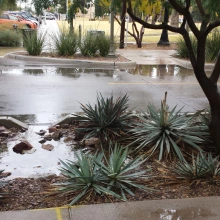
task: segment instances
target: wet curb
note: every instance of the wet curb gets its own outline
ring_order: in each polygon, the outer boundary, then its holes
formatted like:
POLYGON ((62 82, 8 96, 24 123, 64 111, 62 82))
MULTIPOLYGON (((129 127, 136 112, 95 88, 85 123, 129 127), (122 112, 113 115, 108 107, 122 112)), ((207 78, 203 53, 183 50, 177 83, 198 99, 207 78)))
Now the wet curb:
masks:
POLYGON ((11 59, 27 61, 41 62, 45 63, 66 64, 71 65, 82 66, 85 68, 91 68, 95 67, 100 68, 111 68, 128 69, 135 68, 136 64, 136 62, 131 61, 125 62, 101 61, 80 60, 64 59, 57 58, 41 57, 28 56, 20 55, 14 53, 10 53, 5 56, 5 57, 11 59))
MULTIPOLYGON (((187 60, 177 59, 179 58, 173 58, 176 62, 176 64, 187 69, 193 69, 192 66, 191 62, 187 60)), ((205 70, 208 71, 212 71, 214 67, 215 64, 210 63, 206 63, 205 66, 205 70)))
POLYGON ((13 128, 24 129, 28 129, 28 125, 16 119, 9 116, 1 116, 0 119, 0 126, 3 126, 7 128, 11 128, 15 127, 13 128))

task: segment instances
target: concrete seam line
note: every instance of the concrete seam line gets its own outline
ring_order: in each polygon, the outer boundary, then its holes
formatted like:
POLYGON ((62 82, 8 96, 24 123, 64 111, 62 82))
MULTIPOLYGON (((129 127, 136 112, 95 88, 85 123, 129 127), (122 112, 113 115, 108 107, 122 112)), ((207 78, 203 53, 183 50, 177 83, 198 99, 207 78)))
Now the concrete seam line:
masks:
POLYGON ((69 219, 72 220, 73 220, 72 216, 71 207, 72 206, 68 206, 69 219))
POLYGON ((59 208, 55 208, 57 220, 62 220, 61 209, 59 208))

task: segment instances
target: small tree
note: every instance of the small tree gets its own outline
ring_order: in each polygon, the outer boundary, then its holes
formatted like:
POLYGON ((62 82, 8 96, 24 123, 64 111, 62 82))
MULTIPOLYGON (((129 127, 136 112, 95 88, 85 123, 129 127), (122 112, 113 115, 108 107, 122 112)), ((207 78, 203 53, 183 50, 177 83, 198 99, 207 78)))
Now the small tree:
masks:
POLYGON ((220 15, 219 17, 220 6, 219 1, 213 0, 168 0, 174 10, 183 15, 183 21, 180 27, 173 27, 168 24, 164 23, 158 25, 150 24, 144 21, 138 17, 134 15, 131 4, 131 0, 128 0, 128 6, 127 11, 131 18, 141 24, 146 28, 155 29, 166 29, 173 32, 178 33, 182 35, 186 44, 189 54, 190 61, 192 65, 195 75, 199 83, 209 102, 211 110, 210 132, 213 139, 219 152, 220 152, 220 92, 217 84, 220 74, 220 55, 217 57, 215 65, 213 70, 210 76, 207 75, 205 69, 205 54, 206 40, 211 31, 216 28, 220 26, 220 15), (201 26, 197 27, 191 13, 190 12, 193 5, 192 2, 197 7, 202 18, 201 26), (189 34, 186 29, 186 23, 188 23, 189 27, 197 40, 197 53, 195 54, 193 50, 192 43, 189 34))

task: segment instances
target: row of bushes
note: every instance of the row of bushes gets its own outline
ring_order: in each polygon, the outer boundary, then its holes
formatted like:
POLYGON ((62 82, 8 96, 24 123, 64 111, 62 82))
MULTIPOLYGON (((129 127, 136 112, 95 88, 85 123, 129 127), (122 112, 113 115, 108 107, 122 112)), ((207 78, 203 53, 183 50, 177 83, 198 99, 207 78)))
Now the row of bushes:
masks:
MULTIPOLYGON (((83 56, 89 56, 93 57, 94 56, 98 53, 99 55, 104 57, 108 54, 110 45, 110 40, 109 36, 105 36, 104 34, 95 35, 97 34, 88 33, 83 36, 79 35, 79 34, 67 31, 59 31, 61 32, 55 34, 51 34, 52 41, 54 42, 54 49, 58 54, 60 56, 72 56, 78 51, 80 51, 83 56)), ((38 55, 42 52, 44 45, 46 34, 46 32, 44 35, 33 32, 32 34, 26 36, 24 40, 24 44, 27 50, 30 55, 38 55)))
MULTIPOLYGON (((218 53, 220 49, 220 32, 218 31, 213 31, 208 37, 206 42, 206 46, 205 57, 207 62, 213 62, 216 60, 218 53)), ((189 54, 184 40, 182 37, 178 39, 177 44, 177 55, 182 58, 189 58, 189 54)), ((192 44, 194 54, 197 54, 197 40, 195 36, 194 35, 190 35, 190 39, 192 44)))
POLYGON ((0 33, 0 46, 13 47, 20 46, 21 42, 22 42, 22 38, 20 33, 14 30, 4 29, 6 30, 1 30, 0 33))

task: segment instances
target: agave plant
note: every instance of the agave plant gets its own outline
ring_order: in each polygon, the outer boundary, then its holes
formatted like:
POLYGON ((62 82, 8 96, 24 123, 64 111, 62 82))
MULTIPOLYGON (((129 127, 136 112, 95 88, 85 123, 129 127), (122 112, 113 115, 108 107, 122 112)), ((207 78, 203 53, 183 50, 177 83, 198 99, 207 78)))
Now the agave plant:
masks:
POLYGON ((105 159, 105 163, 99 162, 101 161, 96 161, 96 162, 102 170, 103 174, 105 175, 109 182, 108 185, 108 189, 114 189, 121 192, 121 194, 124 200, 126 200, 125 192, 131 195, 132 196, 134 196, 134 194, 131 190, 131 188, 137 188, 143 190, 153 190, 143 185, 137 183, 141 179, 145 179, 149 176, 144 175, 147 174, 145 173, 150 171, 150 169, 146 170, 142 170, 138 171, 141 164, 143 164, 145 161, 142 156, 129 160, 128 157, 128 148, 124 149, 116 144, 110 155, 109 159, 105 159))
POLYGON ((117 198, 121 199, 121 197, 112 191, 108 189, 105 185, 106 179, 102 172, 100 167, 96 165, 95 161, 101 162, 102 158, 103 158, 103 154, 96 154, 93 156, 87 155, 81 152, 79 156, 76 152, 77 162, 75 163, 70 161, 64 162, 60 160, 63 167, 60 169, 62 174, 66 177, 66 182, 55 184, 61 186, 58 190, 61 196, 66 195, 76 194, 77 196, 71 201, 70 205, 72 205, 79 201, 83 197, 93 192, 99 194, 106 194, 114 196, 117 198))
POLYGON ((74 163, 70 161, 64 163, 61 159, 62 168, 60 169, 65 178, 63 182, 55 184, 56 186, 55 190, 57 191, 60 196, 68 195, 71 196, 76 195, 71 201, 70 205, 74 204, 84 197, 91 195, 92 192, 96 195, 110 195, 117 198, 122 200, 126 200, 126 193, 127 193, 133 196, 134 194, 130 189, 137 188, 143 190, 150 190, 150 189, 138 183, 141 180, 146 179, 146 175, 144 175, 148 170, 136 171, 143 162, 142 157, 139 157, 133 160, 131 158, 128 162, 128 150, 120 148, 115 145, 115 150, 111 152, 108 160, 103 153, 97 153, 94 155, 87 155, 81 152, 80 154, 76 154, 78 161, 74 163), (122 193, 120 196, 118 192, 122 193))
POLYGON ((137 145, 136 150, 147 150, 147 155, 151 156, 156 153, 160 154, 159 155, 159 160, 164 159, 171 158, 172 154, 177 156, 181 160, 185 159, 181 150, 181 146, 185 143, 189 145, 199 151, 202 149, 198 145, 204 141, 203 137, 209 134, 205 131, 203 131, 199 125, 195 125, 191 117, 186 117, 186 112, 185 114, 181 114, 182 107, 180 110, 176 111, 176 106, 169 112, 169 108, 166 104, 166 93, 165 98, 161 103, 161 108, 158 113, 153 104, 148 105, 148 114, 143 112, 143 114, 139 116, 140 121, 135 124, 133 129, 131 129, 131 135, 134 140, 129 146, 137 145))
POLYGON ((84 114, 85 115, 75 115, 78 117, 75 119, 83 123, 81 125, 80 127, 75 129, 76 132, 85 134, 84 139, 87 139, 91 137, 98 137, 102 140, 111 140, 114 142, 116 138, 122 137, 122 136, 127 130, 131 119, 131 115, 126 111, 128 108, 128 96, 119 97, 114 103, 113 96, 109 98, 104 99, 101 94, 97 96, 97 104, 93 107, 89 104, 85 105, 81 104, 81 108, 84 114))
POLYGON ((212 178, 220 175, 220 168, 219 159, 218 157, 214 158, 212 156, 210 152, 206 157, 203 153, 199 153, 195 158, 193 154, 192 156, 192 161, 193 162, 189 163, 186 161, 177 163, 172 170, 181 178, 185 179, 192 180, 207 178, 212 178))

